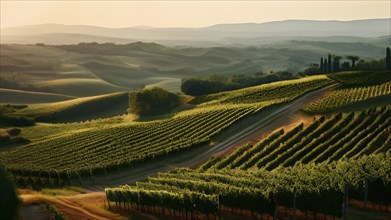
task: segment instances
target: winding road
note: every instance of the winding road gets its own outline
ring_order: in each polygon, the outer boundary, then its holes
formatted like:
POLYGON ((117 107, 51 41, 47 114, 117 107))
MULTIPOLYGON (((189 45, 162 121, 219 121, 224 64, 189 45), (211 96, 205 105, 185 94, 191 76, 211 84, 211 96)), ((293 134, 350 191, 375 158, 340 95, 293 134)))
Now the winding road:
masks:
MULTIPOLYGON (((76 219, 122 219, 119 215, 112 213, 101 214, 94 208, 86 207, 82 200, 91 201, 99 201, 95 204, 102 207, 105 203, 105 197, 104 188, 109 187, 114 187, 125 184, 134 184, 138 181, 145 180, 149 176, 153 176, 160 172, 172 170, 179 167, 195 167, 209 159, 212 155, 217 156, 227 153, 237 146, 241 146, 246 143, 254 143, 263 137, 277 129, 307 120, 312 120, 313 117, 303 114, 300 110, 303 106, 326 95, 333 86, 329 86, 306 94, 291 102, 268 107, 253 115, 241 120, 233 125, 211 141, 211 145, 202 146, 172 155, 165 156, 159 159, 127 169, 111 173, 104 176, 87 179, 83 179, 82 182, 78 181, 71 182, 71 185, 78 185, 87 190, 87 193, 74 196, 55 196, 50 199, 43 200, 53 205, 66 215, 76 219)), ((45 197, 38 196, 41 200, 45 197)))
POLYGON ((244 119, 233 125, 216 138, 212 140, 212 145, 199 147, 179 153, 175 155, 168 156, 128 169, 98 177, 83 180, 81 186, 93 192, 101 191, 108 187, 113 187, 125 184, 129 185, 134 184, 138 181, 145 180, 149 176, 153 176, 160 172, 172 170, 178 167, 195 167, 209 159, 213 155, 218 156, 231 150, 235 147, 239 146, 245 143, 254 142, 254 137, 263 135, 271 132, 283 126, 286 126, 297 121, 297 115, 308 119, 309 116, 306 116, 299 110, 305 105, 325 95, 334 86, 330 86, 306 94, 291 102, 268 107, 255 114, 244 119))

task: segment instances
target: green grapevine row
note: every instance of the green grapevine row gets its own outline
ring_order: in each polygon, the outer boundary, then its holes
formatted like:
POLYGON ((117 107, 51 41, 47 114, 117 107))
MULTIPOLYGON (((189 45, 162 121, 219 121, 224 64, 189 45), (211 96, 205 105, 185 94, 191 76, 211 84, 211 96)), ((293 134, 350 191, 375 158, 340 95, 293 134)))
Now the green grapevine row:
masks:
POLYGON ((257 144, 239 148, 230 155, 210 167, 215 169, 232 168, 248 169, 253 167, 271 170, 279 166, 287 167, 293 165, 298 162, 302 163, 330 161, 338 160, 343 157, 350 158, 370 154, 379 149, 386 151, 388 142, 386 140, 390 133, 391 125, 391 109, 388 107, 382 107, 362 111, 361 113, 337 114, 328 119, 321 117, 305 127, 301 124, 285 134, 283 130, 273 133, 257 144))
POLYGON ((340 89, 333 91, 325 97, 313 102, 306 106, 303 110, 310 113, 324 113, 336 110, 362 102, 367 101, 373 100, 376 98, 389 98, 391 94, 391 82, 385 82, 385 83, 377 85, 365 87, 358 87, 346 89, 340 89))
POLYGON ((391 72, 360 72, 354 71, 356 72, 342 72, 328 75, 330 78, 340 83, 345 87, 349 87, 366 86, 376 85, 389 81, 391 81, 391 72))
MULTIPOLYGON (((106 188, 106 194, 109 202, 115 202, 117 208, 124 207, 129 204, 133 207, 139 207, 137 211, 143 211, 141 207, 158 207, 185 212, 198 212, 219 215, 221 211, 221 206, 244 209, 254 212, 272 215, 277 204, 291 208, 293 200, 296 202, 296 207, 300 210, 326 214, 334 216, 341 216, 344 191, 347 185, 351 191, 361 188, 363 180, 369 180, 370 184, 377 185, 381 187, 390 187, 391 177, 391 153, 368 156, 365 156, 359 160, 334 161, 328 164, 323 163, 316 165, 312 164, 304 165, 299 164, 289 168, 280 168, 270 171, 263 170, 211 169, 204 171, 182 168, 170 173, 161 173, 156 177, 150 177, 147 182, 138 182, 135 187, 126 185, 115 188, 106 188), (205 208, 206 204, 210 208, 205 208)), ((389 195, 383 195, 382 199, 386 200, 390 198, 389 195)))
MULTIPOLYGON (((253 99, 244 101, 248 96, 235 97, 242 102, 213 105, 199 105, 193 109, 181 112, 168 119, 145 122, 135 122, 125 125, 104 126, 99 129, 90 129, 83 132, 56 136, 46 140, 42 139, 27 145, 4 152, 0 152, 0 163, 4 164, 11 173, 24 179, 24 183, 33 181, 44 182, 50 182, 54 178, 58 178, 63 181, 81 178, 87 176, 101 175, 110 171, 130 167, 148 160, 202 145, 207 144, 212 138, 231 125, 243 118, 255 113, 268 106, 283 103, 294 99, 303 94, 328 85, 333 81, 324 76, 318 76, 302 79, 275 83, 244 89, 244 91, 265 95, 265 98, 253 99), (269 94, 272 99, 266 99, 269 94)), ((236 96, 227 92, 229 98, 236 96)), ((231 92, 236 94, 240 90, 231 92)), ((222 100, 218 100, 221 104, 222 100)))

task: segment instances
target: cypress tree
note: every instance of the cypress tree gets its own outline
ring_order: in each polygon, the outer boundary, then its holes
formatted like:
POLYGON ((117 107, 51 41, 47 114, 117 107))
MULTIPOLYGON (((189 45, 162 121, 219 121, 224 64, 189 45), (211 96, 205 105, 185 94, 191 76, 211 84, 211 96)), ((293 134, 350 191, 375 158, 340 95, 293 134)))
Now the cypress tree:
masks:
POLYGON ((391 51, 390 47, 387 47, 386 50, 386 59, 387 67, 390 68, 391 68, 391 51))
POLYGON ((328 57, 328 67, 327 65, 328 69, 328 73, 331 73, 332 71, 332 65, 331 54, 329 54, 328 57))
POLYGON ((328 60, 326 59, 324 59, 323 70, 324 73, 328 73, 328 67, 327 69, 328 64, 328 60))
POLYGON ((340 59, 343 57, 338 56, 334 56, 333 68, 333 72, 339 72, 340 63, 340 59))
POLYGON ((320 62, 320 72, 323 73, 324 73, 323 64, 323 57, 321 57, 320 62))

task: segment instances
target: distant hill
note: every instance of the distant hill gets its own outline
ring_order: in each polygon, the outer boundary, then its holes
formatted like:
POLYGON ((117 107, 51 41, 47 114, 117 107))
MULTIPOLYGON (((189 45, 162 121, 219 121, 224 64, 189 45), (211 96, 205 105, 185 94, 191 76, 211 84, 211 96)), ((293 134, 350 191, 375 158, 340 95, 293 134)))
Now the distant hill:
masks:
MULTIPOLYGON (((181 79, 187 78, 209 76, 217 74, 253 74, 262 72, 268 74, 272 72, 287 70, 293 73, 301 71, 310 63, 318 63, 320 58, 330 53, 342 56, 351 55, 356 55, 363 59, 384 58, 387 39, 383 38, 366 39, 361 42, 343 42, 290 40, 270 45, 254 46, 176 47, 153 43, 137 42, 123 45, 90 43, 71 45, 16 45, 4 44, 0 45, 1 58, 0 69, 0 88, 9 89, 1 98, 0 102, 37 103, 64 100, 70 97, 80 97, 93 96, 142 88, 151 85, 160 86, 173 92, 179 92, 181 79), (34 99, 30 99, 31 92, 39 92, 34 99)), ((345 38, 334 38, 341 41, 345 38)))
POLYGON ((125 114, 129 105, 128 93, 113 93, 111 94, 72 99, 65 101, 42 104, 33 104, 25 108, 18 111, 17 115, 32 117, 38 121, 53 122, 71 122, 88 120, 115 116, 125 114))
POLYGON ((8 90, 0 102, 28 102, 32 103, 65 100, 69 97, 86 97, 143 88, 157 85, 174 92, 178 92, 180 88, 180 80, 185 78, 209 76, 217 74, 244 74, 267 73, 287 70, 294 73, 302 70, 310 63, 318 63, 320 58, 330 53, 342 56, 355 55, 363 59, 377 59, 385 57, 385 47, 391 46, 390 18, 348 21, 325 21, 291 20, 263 23, 221 24, 200 28, 158 28, 148 27, 108 28, 84 25, 70 25, 48 24, 14 27, 1 29, 1 39, 0 88, 8 90), (28 99, 31 92, 38 92, 35 99, 28 99), (15 97, 14 101, 9 99, 15 97))
MULTIPOLYGON (((287 40, 302 37, 331 37, 338 36, 361 37, 377 37, 391 34, 390 32, 391 18, 385 18, 383 19, 376 19, 345 21, 325 21, 303 20, 294 20, 276 21, 264 23, 219 24, 207 27, 197 28, 164 28, 142 27, 116 28, 108 28, 84 25, 74 25, 48 24, 25 26, 13 27, 1 29, 2 43, 35 43, 40 42, 50 44, 71 44, 81 42, 103 42, 126 43, 137 41, 152 41, 165 44, 176 45, 209 45, 213 42, 226 43, 247 43, 245 39, 249 39, 260 38, 266 38, 275 37, 287 40)), ((262 40, 257 42, 262 44, 262 40)))

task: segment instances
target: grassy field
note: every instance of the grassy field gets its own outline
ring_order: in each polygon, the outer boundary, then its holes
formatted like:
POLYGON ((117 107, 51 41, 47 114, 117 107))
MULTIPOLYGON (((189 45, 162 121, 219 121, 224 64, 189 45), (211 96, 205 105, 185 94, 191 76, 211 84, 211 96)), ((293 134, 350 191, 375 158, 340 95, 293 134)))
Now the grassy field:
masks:
POLYGON ((78 98, 66 101, 60 102, 40 104, 31 104, 26 108, 21 109, 13 113, 15 115, 35 118, 37 121, 50 122, 73 122, 89 120, 93 119, 106 118, 114 116, 126 114, 129 103, 128 93, 115 93, 107 95, 96 96, 83 98, 78 98))
POLYGON ((68 100, 75 98, 76 97, 70 96, 51 93, 39 92, 34 92, 21 90, 7 89, 0 88, 0 103, 5 104, 3 103, 16 104, 26 104, 37 103, 56 102, 68 100))

